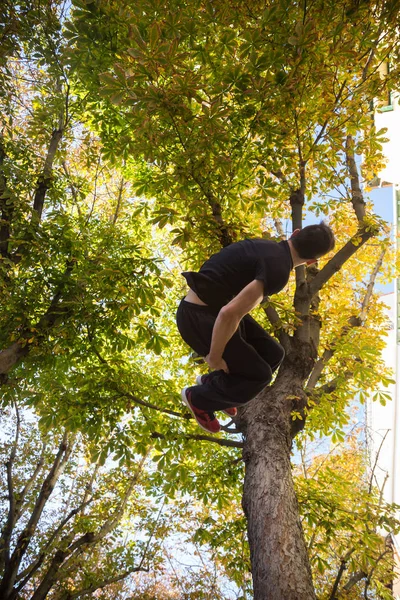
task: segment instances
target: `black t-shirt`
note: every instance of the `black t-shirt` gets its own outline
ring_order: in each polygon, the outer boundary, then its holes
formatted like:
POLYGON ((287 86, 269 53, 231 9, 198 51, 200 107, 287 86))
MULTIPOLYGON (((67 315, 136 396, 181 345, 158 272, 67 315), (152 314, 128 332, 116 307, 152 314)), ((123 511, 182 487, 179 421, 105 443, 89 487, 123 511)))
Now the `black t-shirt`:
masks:
POLYGON ((288 243, 284 241, 278 243, 264 239, 245 239, 245 240, 231 244, 212 256, 203 264, 198 272, 186 272, 182 273, 191 289, 196 293, 201 300, 210 306, 219 308, 227 303, 254 279, 263 281, 265 297, 278 292, 287 284, 293 264, 288 243))

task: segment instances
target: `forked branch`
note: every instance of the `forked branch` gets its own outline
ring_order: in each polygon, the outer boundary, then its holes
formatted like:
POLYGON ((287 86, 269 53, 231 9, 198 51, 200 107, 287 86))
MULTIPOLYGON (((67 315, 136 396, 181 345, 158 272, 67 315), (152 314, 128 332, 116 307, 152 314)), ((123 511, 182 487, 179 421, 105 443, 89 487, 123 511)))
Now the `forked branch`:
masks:
POLYGON ((383 248, 371 274, 361 306, 359 315, 357 316, 353 315, 349 317, 347 324, 343 326, 337 339, 327 347, 321 357, 316 363, 308 381, 306 388, 308 390, 314 389, 325 367, 334 354, 339 342, 345 338, 349 332, 355 328, 364 326, 376 279, 383 262, 384 256, 386 252, 386 248, 383 248))
POLYGON ((358 230, 358 231, 335 255, 321 270, 311 283, 309 288, 311 296, 319 292, 335 273, 339 271, 346 262, 372 237, 377 233, 371 228, 367 229, 363 227, 358 230))

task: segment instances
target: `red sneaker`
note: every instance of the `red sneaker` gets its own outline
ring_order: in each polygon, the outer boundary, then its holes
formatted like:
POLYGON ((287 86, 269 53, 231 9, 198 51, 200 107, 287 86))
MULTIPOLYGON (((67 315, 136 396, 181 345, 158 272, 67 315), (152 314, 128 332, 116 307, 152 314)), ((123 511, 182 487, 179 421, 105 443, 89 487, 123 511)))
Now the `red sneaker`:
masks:
POLYGON ((218 433, 220 430, 220 425, 218 421, 212 412, 210 413, 197 408, 192 404, 191 399, 191 395, 190 388, 187 387, 182 390, 181 395, 184 402, 190 410, 200 427, 204 430, 210 433, 218 433))
POLYGON ((228 408, 222 411, 231 417, 233 417, 237 416, 237 408, 233 407, 229 408, 228 408))
MULTIPOLYGON (((237 409, 234 407, 230 408, 229 408, 222 411, 231 417, 233 417, 237 416, 237 409)), ((205 383, 207 378, 207 375, 199 375, 196 377, 196 381, 197 385, 201 385, 205 383)))

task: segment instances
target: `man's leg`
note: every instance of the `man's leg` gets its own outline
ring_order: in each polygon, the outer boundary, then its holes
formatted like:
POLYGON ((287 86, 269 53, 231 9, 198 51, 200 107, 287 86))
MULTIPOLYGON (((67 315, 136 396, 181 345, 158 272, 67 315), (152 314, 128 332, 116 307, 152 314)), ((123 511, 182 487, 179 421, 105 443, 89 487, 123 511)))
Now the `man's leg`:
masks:
POLYGON ((272 369, 252 345, 245 340, 241 332, 241 326, 228 342, 223 355, 229 370, 228 375, 223 371, 214 371, 208 375, 203 385, 191 388, 194 404, 204 410, 224 410, 230 407, 236 407, 244 404, 255 397, 272 379, 272 369))
MULTIPOLYGON (((195 304, 182 300, 178 308, 176 318, 177 326, 182 338, 195 352, 201 356, 206 356, 210 345, 213 328, 218 311, 212 311, 209 307, 195 304)), ((206 410, 199 407, 192 402, 192 392, 193 388, 183 388, 181 395, 184 402, 191 411, 198 424, 205 430, 211 433, 217 433, 220 429, 220 425, 213 412, 212 408, 206 410)))
MULTIPOLYGON (((239 328, 227 344, 223 356, 228 365, 229 375, 222 371, 214 371, 208 375, 205 383, 200 386, 190 387, 191 397, 194 405, 205 411, 223 410, 246 403, 253 398, 271 381, 273 369, 276 369, 283 358, 284 352, 280 345, 263 330, 250 316, 246 315, 240 324, 239 328), (271 359, 272 367, 267 362, 266 358, 271 359), (255 346, 248 342, 247 338, 254 342, 255 346)), ((190 346, 200 355, 205 356, 209 353, 212 333, 217 313, 206 307, 196 305, 183 301, 178 309, 177 318, 177 325, 183 339, 190 346)))
POLYGON ((262 326, 257 323, 250 315, 246 315, 242 320, 243 328, 243 336, 247 342, 251 344, 262 358, 270 365, 272 372, 275 372, 282 362, 285 356, 285 352, 283 348, 276 339, 271 336, 264 330, 262 326))

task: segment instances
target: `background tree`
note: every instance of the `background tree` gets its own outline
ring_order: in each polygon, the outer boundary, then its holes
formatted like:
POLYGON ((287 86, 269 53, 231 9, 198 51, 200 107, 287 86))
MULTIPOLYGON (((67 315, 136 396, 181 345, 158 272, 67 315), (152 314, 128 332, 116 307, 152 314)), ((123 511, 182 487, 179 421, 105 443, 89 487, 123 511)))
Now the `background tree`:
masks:
POLYGON ((69 57, 86 88, 91 79, 93 127, 101 134, 110 158, 132 156, 143 161, 141 168, 133 167, 137 193, 154 198, 154 218, 162 226, 173 224, 174 242, 186 249, 187 265, 195 268, 211 252, 245 235, 260 235, 262 229, 275 237, 282 234, 281 219, 290 216, 293 229, 301 227, 306 210, 328 215, 338 234, 338 250, 317 268, 297 268, 291 320, 269 303, 266 313, 287 354, 274 384, 239 415, 236 425, 244 434, 244 458, 246 470, 243 504, 247 518, 255 598, 315 598, 295 497, 289 460, 292 440, 314 406, 325 413, 324 427, 328 430, 343 423, 343 409, 350 396, 346 380, 361 388, 367 371, 376 381, 381 378, 369 345, 355 349, 367 306, 358 301, 363 286, 349 281, 350 270, 363 278, 367 276, 354 254, 379 259, 382 227, 363 196, 355 155, 364 154, 364 177, 368 180, 381 163, 379 134, 373 129, 368 102, 399 79, 396 66, 390 80, 382 81, 377 68, 389 56, 398 56, 397 9, 394 3, 287 3, 231 5, 204 2, 182 3, 144 2, 134 5, 96 1, 84 4, 77 1, 68 29, 73 48, 69 57), (331 360, 342 345, 351 341, 353 352, 341 357, 339 371, 331 360), (348 303, 336 320, 337 291, 342 289, 348 303), (103 102, 97 94, 98 77, 103 84, 103 102), (327 198, 339 187, 343 198, 327 198), (262 220, 266 217, 275 225, 276 231, 262 220))
POLYGON ((61 436, 42 435, 38 430, 37 419, 24 419, 16 408, 16 416, 14 420, 3 410, 4 434, 8 434, 1 444, 2 465, 0 519, 1 528, 0 549, 0 596, 6 600, 17 598, 43 599, 47 597, 69 599, 87 597, 129 577, 132 573, 154 569, 159 561, 159 530, 166 531, 158 509, 144 495, 145 459, 138 460, 134 469, 108 465, 107 470, 86 460, 82 437, 65 433, 61 436), (126 522, 131 523, 127 533, 126 522))

